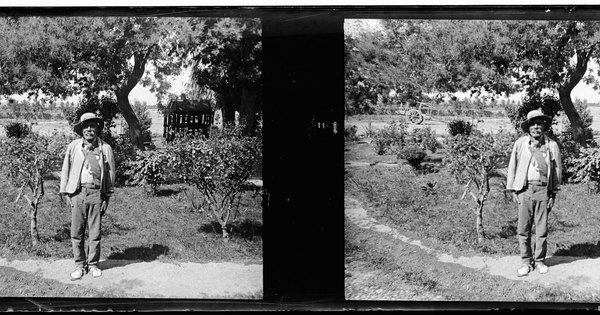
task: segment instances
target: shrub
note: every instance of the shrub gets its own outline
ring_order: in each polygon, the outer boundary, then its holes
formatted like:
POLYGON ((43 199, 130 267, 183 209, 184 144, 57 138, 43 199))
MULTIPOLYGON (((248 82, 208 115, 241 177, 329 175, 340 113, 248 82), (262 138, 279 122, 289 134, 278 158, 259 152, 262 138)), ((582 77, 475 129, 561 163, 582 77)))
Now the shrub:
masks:
POLYGON ((208 210, 221 227, 224 239, 229 236, 229 231, 230 220, 237 215, 241 194, 261 155, 262 146, 260 138, 242 136, 243 126, 224 125, 222 130, 212 128, 207 139, 201 137, 189 138, 185 141, 176 138, 168 147, 172 155, 171 163, 176 175, 186 183, 195 187, 201 192, 203 198, 200 202, 202 208, 208 210))
POLYGON ((44 176, 51 171, 54 166, 60 163, 64 156, 63 153, 66 148, 66 144, 61 142, 66 138, 54 136, 41 136, 33 133, 23 137, 11 137, 3 139, 0 143, 0 166, 6 174, 9 181, 13 186, 19 188, 15 203, 23 197, 29 207, 26 213, 30 220, 30 235, 32 239, 32 243, 35 247, 40 240, 37 226, 37 216, 39 204, 45 194, 44 187, 44 176))
POLYGON ((460 135, 466 136, 470 135, 473 129, 473 125, 469 122, 463 120, 457 119, 459 120, 452 120, 452 121, 448 123, 448 131, 451 136, 455 136, 460 135))
POLYGON ((441 148, 441 144, 437 141, 436 132, 429 127, 424 128, 417 128, 413 129, 411 134, 410 140, 404 141, 420 146, 424 150, 429 150, 434 154, 438 148, 441 148))
POLYGON ((358 135, 357 134, 357 130, 358 130, 357 126, 353 125, 354 126, 346 126, 344 129, 344 136, 346 141, 358 141, 359 139, 358 135))
POLYGON ((378 155, 382 155, 392 153, 398 148, 402 147, 404 143, 404 138, 406 134, 406 123, 400 122, 392 121, 385 127, 377 132, 374 137, 375 148, 378 155))
POLYGON ((25 137, 30 134, 30 129, 28 125, 24 123, 18 122, 12 122, 3 127, 5 128, 6 136, 10 138, 21 138, 25 137))
POLYGON ((571 159, 567 167, 569 168, 568 172, 571 174, 570 181, 575 183, 580 182, 586 184, 589 192, 596 193, 600 192, 600 148, 581 148, 578 156, 571 159))
POLYGON ((152 196, 156 195, 159 186, 164 183, 166 178, 165 173, 165 167, 169 159, 168 151, 164 150, 158 150, 154 151, 138 151, 133 159, 125 161, 123 167, 127 185, 142 186, 147 194, 152 196))
POLYGON ((372 125, 370 121, 367 126, 364 127, 365 130, 364 135, 364 136, 368 138, 372 138, 376 135, 377 131, 372 125))
POLYGON ((411 166, 416 170, 420 170, 422 162, 426 156, 426 154, 422 148, 418 146, 413 144, 414 145, 408 145, 399 150, 398 155, 398 159, 406 159, 411 166))
POLYGON ((474 211, 476 215, 476 229, 478 237, 478 242, 482 242, 485 236, 483 224, 483 207, 488 198, 490 190, 490 178, 494 176, 500 176, 497 169, 504 167, 510 155, 516 135, 511 133, 502 131, 496 134, 488 133, 475 136, 469 136, 460 134, 449 139, 445 161, 444 161, 450 172, 460 184, 466 184, 462 199, 471 191, 472 184, 474 183, 477 193, 470 193, 476 205, 474 211))
POLYGON ((123 135, 116 138, 109 134, 101 138, 105 141, 112 147, 115 161, 116 175, 115 181, 117 185, 125 185, 130 178, 128 176, 129 172, 127 171, 129 162, 135 159, 137 150, 131 141, 128 134, 123 135))

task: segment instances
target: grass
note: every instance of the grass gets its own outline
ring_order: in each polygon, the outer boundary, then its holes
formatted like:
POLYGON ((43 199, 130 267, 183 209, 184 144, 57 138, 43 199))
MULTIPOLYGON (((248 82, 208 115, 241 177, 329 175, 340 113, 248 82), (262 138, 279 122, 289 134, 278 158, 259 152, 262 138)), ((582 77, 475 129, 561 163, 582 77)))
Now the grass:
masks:
MULTIPOLYGON (((596 302, 598 298, 597 293, 577 293, 557 288, 549 288, 527 282, 511 280, 501 277, 473 271, 469 268, 456 264, 449 264, 440 262, 430 254, 411 245, 401 242, 397 242, 392 236, 371 231, 366 232, 358 227, 351 224, 346 224, 345 231, 345 247, 346 265, 355 267, 347 268, 346 277, 346 288, 351 290, 355 270, 361 269, 359 264, 366 265, 366 270, 372 270, 378 274, 365 282, 359 283, 359 287, 381 288, 387 291, 401 289, 397 296, 391 295, 392 299, 413 300, 477 301, 533 302, 596 302)), ((379 294, 373 298, 380 298, 379 294)))
MULTIPOLYGON (((148 197, 141 187, 117 187, 103 220, 102 226, 101 259, 127 259, 148 261, 158 259, 197 262, 253 262, 262 261, 262 211, 260 195, 249 191, 244 193, 237 221, 233 223, 233 233, 228 241, 224 241, 214 222, 207 214, 193 210, 183 192, 183 186, 178 184, 160 186, 158 196, 148 197)), ((19 259, 38 258, 72 258, 70 235, 70 210, 58 197, 58 180, 47 180, 46 185, 46 194, 40 205, 38 216, 38 226, 41 242, 36 248, 32 247, 28 230, 29 220, 21 209, 28 206, 22 200, 17 204, 13 203, 17 191, 2 177, 5 184, 0 187, 0 252, 3 257, 19 259)))
MULTIPOLYGON (((470 210, 476 205, 467 193, 465 200, 460 200, 464 190, 445 169, 438 164, 439 172, 422 175, 417 175, 407 164, 396 167, 364 167, 347 171, 345 181, 346 193, 364 202, 374 210, 373 214, 376 219, 411 232, 429 241, 434 248, 455 249, 463 253, 511 255, 518 254, 518 246, 516 241, 517 207, 503 191, 503 180, 497 177, 492 180, 491 192, 484 208, 483 220, 486 239, 480 245, 477 241, 474 213, 470 210), (434 191, 425 192, 420 186, 436 182, 434 191)), ((558 196, 556 205, 549 216, 548 254, 577 256, 600 257, 600 244, 597 240, 597 227, 600 223, 600 213, 592 211, 600 201, 600 195, 589 195, 584 184, 564 184, 558 196)), ((347 144, 351 151, 369 151, 363 144, 347 144)), ((346 159, 372 153, 347 152, 346 159)))

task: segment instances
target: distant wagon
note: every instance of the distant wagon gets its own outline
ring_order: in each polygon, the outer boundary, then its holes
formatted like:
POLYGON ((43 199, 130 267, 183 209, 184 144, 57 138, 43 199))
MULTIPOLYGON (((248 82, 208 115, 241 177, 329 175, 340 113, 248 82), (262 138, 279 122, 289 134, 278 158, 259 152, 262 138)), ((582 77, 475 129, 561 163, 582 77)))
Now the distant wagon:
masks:
POLYGON ((170 100, 164 111, 164 126, 163 137, 168 141, 172 141, 176 134, 183 133, 190 135, 201 135, 208 136, 209 130, 214 120, 214 112, 211 107, 202 102, 190 100, 184 97, 170 100))

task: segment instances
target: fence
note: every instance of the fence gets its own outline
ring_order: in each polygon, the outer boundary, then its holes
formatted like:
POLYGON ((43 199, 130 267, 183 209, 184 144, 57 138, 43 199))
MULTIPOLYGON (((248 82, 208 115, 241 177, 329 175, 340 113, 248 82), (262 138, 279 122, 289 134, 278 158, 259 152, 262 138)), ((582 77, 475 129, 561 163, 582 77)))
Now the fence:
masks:
POLYGON ((167 141, 171 141, 178 133, 184 132, 189 135, 197 135, 202 134, 207 137, 210 127, 213 123, 214 117, 214 112, 209 113, 172 113, 164 116, 164 127, 163 136, 167 141))

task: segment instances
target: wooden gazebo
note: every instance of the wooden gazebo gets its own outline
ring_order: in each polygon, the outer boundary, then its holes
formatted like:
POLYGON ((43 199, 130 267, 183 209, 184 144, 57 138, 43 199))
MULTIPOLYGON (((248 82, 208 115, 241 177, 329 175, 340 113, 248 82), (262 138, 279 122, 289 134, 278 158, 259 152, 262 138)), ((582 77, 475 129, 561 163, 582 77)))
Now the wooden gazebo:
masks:
POLYGON ((172 141, 176 134, 183 132, 189 135, 197 135, 202 134, 207 136, 211 125, 213 124, 214 118, 214 110, 209 106, 203 102, 195 101, 184 98, 171 99, 164 112, 164 126, 163 137, 168 141, 172 141))

